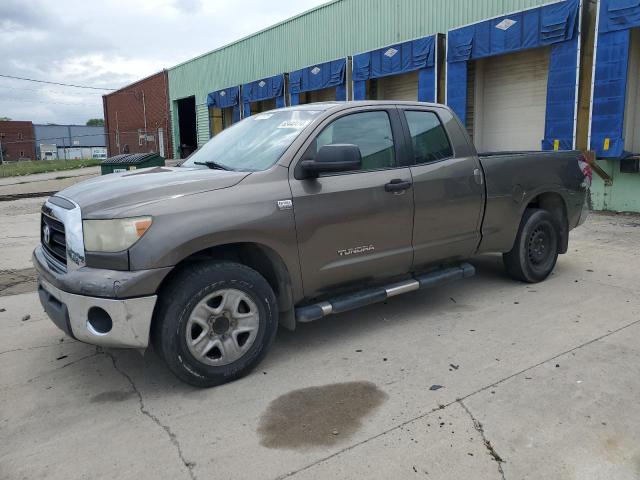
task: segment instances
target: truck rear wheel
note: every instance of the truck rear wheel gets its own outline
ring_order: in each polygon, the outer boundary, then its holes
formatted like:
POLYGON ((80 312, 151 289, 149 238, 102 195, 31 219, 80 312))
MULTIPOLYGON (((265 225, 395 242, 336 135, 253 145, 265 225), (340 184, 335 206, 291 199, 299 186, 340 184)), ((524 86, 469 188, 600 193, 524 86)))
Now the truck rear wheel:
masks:
POLYGON ((514 245, 511 251, 503 254, 503 260, 507 273, 514 279, 529 283, 536 283, 545 280, 553 270, 557 261, 560 240, 557 225, 553 216, 547 210, 533 209, 527 209, 523 216, 514 245))
POLYGON ((220 263, 208 262, 190 266, 180 271, 162 291, 160 295, 153 332, 154 346, 174 374, 187 383, 200 387, 210 387, 231 381, 247 374, 262 360, 275 337, 278 323, 278 315, 275 296, 267 281, 256 271, 244 265, 228 262, 220 263))

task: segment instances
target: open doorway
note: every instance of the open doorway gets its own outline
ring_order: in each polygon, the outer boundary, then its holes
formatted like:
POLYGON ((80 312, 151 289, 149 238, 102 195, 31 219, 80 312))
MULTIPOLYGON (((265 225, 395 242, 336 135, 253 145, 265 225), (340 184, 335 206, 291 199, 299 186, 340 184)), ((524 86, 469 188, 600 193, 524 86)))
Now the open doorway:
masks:
POLYGON ((230 127, 233 123, 233 113, 234 107, 218 108, 213 107, 209 107, 209 112, 210 138, 222 132, 226 128, 230 127))
POLYGON ((181 159, 187 158, 197 147, 196 107, 195 96, 191 96, 177 101, 179 132, 180 144, 178 150, 181 159))
POLYGON ((336 87, 330 87, 321 89, 299 93, 299 104, 305 104, 321 102, 330 102, 336 100, 336 87))
POLYGON ((378 100, 397 100, 418 101, 418 70, 406 73, 393 75, 372 79, 367 82, 370 96, 366 98, 378 100))
POLYGON ((251 114, 255 114, 260 113, 271 110, 276 109, 276 101, 275 97, 270 99, 267 99, 259 101, 253 102, 250 104, 251 114))

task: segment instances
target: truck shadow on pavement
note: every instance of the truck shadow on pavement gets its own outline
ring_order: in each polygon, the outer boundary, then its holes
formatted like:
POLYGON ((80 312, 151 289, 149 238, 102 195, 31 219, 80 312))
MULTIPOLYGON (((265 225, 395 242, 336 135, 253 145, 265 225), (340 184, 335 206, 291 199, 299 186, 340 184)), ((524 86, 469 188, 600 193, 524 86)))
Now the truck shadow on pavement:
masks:
POLYGON ((299 324, 294 332, 283 329, 279 330, 275 346, 268 359, 277 359, 280 355, 289 356, 296 350, 307 351, 311 348, 323 348, 323 345, 335 338, 347 339, 357 345, 358 339, 362 334, 374 332, 378 330, 394 329, 398 323, 415 322, 427 327, 431 319, 445 315, 469 313, 477 310, 473 300, 486 290, 488 281, 497 287, 507 287, 518 284, 507 278, 503 270, 500 256, 484 256, 473 259, 472 263, 477 267, 478 272, 476 276, 466 280, 455 282, 432 289, 415 291, 391 298, 383 302, 341 314, 332 315, 311 323, 299 324))

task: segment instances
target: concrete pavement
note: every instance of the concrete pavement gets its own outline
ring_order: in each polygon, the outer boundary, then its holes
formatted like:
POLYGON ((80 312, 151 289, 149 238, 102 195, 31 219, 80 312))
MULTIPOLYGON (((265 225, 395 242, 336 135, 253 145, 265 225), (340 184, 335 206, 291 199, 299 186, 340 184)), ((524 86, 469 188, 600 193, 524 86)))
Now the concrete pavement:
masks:
MULTIPOLYGON (((257 370, 244 379, 214 389, 198 390, 178 382, 151 351, 102 350, 65 338, 44 315, 33 292, 0 296, 0 478, 252 478, 301 478, 570 479, 640 479, 640 376, 640 299, 637 281, 640 264, 640 217, 594 214, 584 226, 572 233, 569 254, 561 257, 553 277, 538 285, 517 284, 504 276, 499 255, 473 258, 479 274, 474 278, 429 291, 409 293, 374 306, 302 326, 295 332, 280 331, 273 349, 257 370)), ((25 240, 0 258, 2 267, 26 268, 23 260, 37 240, 36 202, 23 200, 13 203, 18 214, 0 216, 0 222, 22 231, 25 240)))
POLYGON ((54 180, 57 178, 62 176, 70 178, 75 177, 83 177, 92 175, 96 175, 100 173, 100 166, 95 166, 91 167, 81 168, 75 169, 41 173, 29 175, 6 177, 0 177, 0 186, 3 186, 19 184, 25 185, 26 184, 54 180))
POLYGON ((22 176, 0 178, 0 195, 4 196, 20 194, 36 194, 42 192, 53 192, 61 190, 81 181, 91 178, 100 174, 100 167, 88 167, 79 169, 44 173, 22 176))
MULTIPOLYGON (((81 168, 70 170, 65 170, 28 175, 8 177, 0 177, 0 197, 10 195, 23 194, 36 194, 42 192, 54 192, 59 191, 81 181, 100 175, 100 166, 94 166, 92 167, 81 168)), ((175 166, 180 160, 169 159, 165 161, 167 166, 175 166)))

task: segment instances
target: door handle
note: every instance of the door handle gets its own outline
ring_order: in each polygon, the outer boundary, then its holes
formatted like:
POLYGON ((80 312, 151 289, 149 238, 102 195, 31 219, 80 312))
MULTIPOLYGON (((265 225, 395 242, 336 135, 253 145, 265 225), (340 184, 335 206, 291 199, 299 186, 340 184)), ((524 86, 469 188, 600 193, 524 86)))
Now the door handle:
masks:
POLYGON ((407 180, 397 179, 392 179, 389 183, 385 184, 385 192, 397 192, 406 190, 410 188, 413 182, 407 180))
POLYGON ((475 183, 479 185, 483 185, 483 179, 482 172, 480 171, 481 170, 477 168, 475 169, 474 170, 473 175, 475 183))

